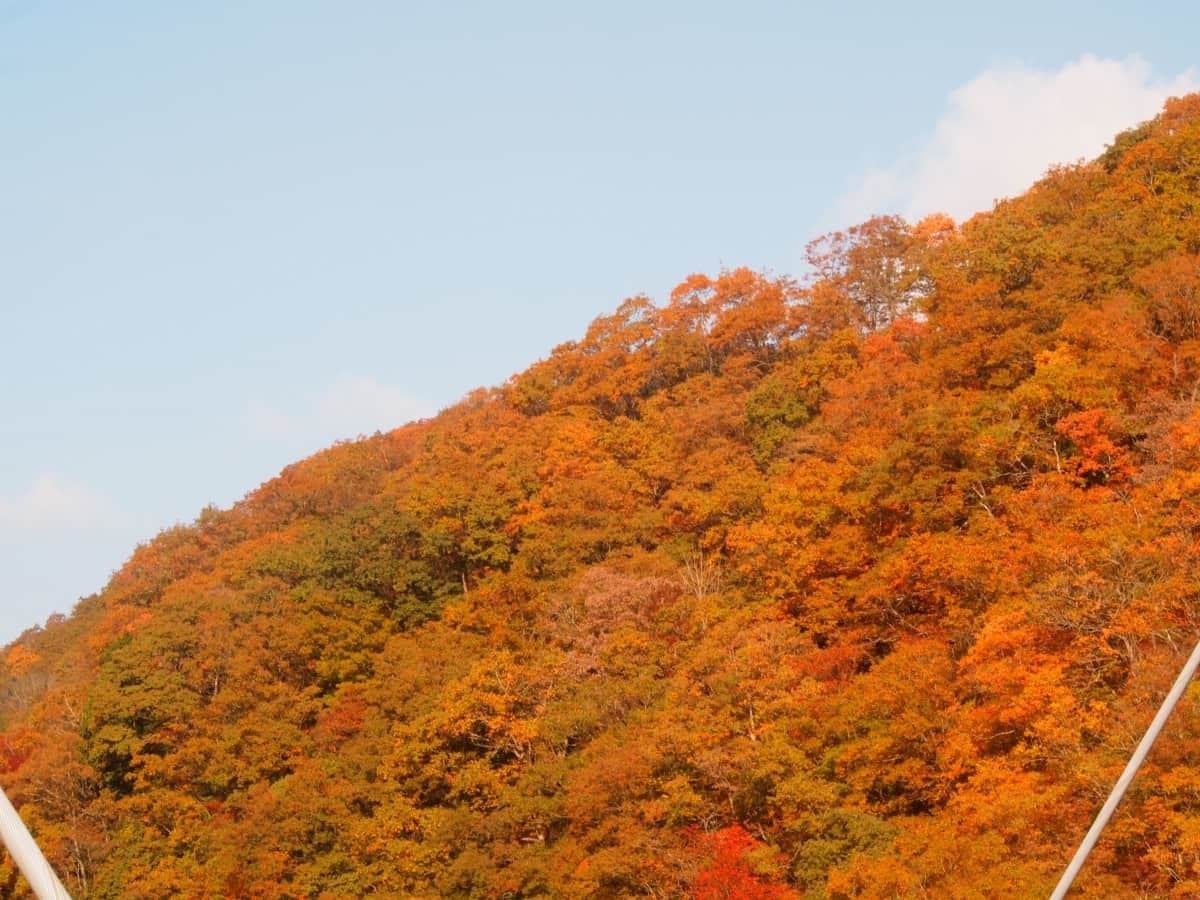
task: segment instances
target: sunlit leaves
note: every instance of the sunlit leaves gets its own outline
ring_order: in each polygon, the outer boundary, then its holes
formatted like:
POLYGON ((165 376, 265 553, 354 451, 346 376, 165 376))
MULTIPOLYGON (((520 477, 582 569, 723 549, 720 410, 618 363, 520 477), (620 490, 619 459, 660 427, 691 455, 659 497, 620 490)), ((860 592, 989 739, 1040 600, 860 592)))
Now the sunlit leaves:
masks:
MULTIPOLYGON (((739 269, 687 277, 662 305, 636 296, 499 389, 477 391, 430 421, 335 447, 290 467, 228 511, 210 510, 137 549, 106 590, 12 645, 0 660, 0 775, 78 896, 848 897, 1045 895, 1200 628, 1200 217, 1196 196, 1200 99, 1172 100, 1161 118, 1118 139, 1100 161, 1055 168, 1029 192, 965 223, 878 217, 810 244, 810 270, 800 282, 739 269)), ((1080 883, 1094 896, 1195 894, 1200 881, 1197 705, 1187 697, 1080 883)))

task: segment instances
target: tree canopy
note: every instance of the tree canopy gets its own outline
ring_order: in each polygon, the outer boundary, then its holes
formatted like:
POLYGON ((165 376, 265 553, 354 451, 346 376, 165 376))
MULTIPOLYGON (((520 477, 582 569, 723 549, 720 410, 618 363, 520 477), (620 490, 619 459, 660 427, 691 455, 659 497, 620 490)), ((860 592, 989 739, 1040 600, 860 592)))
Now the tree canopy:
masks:
MULTIPOLYGON (((634 297, 504 385, 476 392, 434 418, 331 448, 287 469, 228 510, 211 510, 139 547, 103 590, 7 647, 0 658, 0 781, 73 891, 81 897, 722 897, 1046 896, 1198 634, 1200 527, 1200 95, 1171 100, 1158 118, 1118 137, 1099 160, 1053 169, 1027 192, 965 222, 879 217, 809 245, 810 272, 796 280, 741 269, 688 277, 662 306, 634 297)), ((1185 699, 1078 883, 1081 896, 1200 894, 1200 705, 1185 699)), ((9 896, 23 888, 8 864, 0 879, 9 896)))

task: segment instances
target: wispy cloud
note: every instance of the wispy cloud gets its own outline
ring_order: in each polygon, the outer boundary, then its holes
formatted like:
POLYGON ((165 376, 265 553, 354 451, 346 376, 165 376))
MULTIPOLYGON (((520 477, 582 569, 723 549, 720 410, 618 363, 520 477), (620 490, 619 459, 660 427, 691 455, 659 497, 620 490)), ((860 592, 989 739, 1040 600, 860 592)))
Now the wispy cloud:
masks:
POLYGON ((126 518, 112 502, 83 485, 71 481, 56 473, 43 473, 37 477, 27 489, 13 497, 0 497, 0 530, 105 529, 124 526, 126 518))
POLYGON ((395 428, 407 422, 430 414, 431 410, 425 404, 397 386, 384 384, 370 376, 342 374, 324 389, 308 395, 284 408, 282 404, 253 404, 246 416, 251 433, 260 438, 301 442, 318 446, 338 440, 395 428))
POLYGON ((864 172, 836 205, 834 225, 848 225, 878 213, 898 212, 913 220, 931 212, 945 212, 960 220, 991 206, 994 200, 1020 193, 1054 165, 1097 156, 1117 133, 1157 114, 1166 98, 1196 90, 1200 83, 1193 68, 1168 78, 1157 76, 1140 56, 1117 60, 1087 55, 1055 71, 1045 71, 1014 63, 989 69, 951 92, 945 112, 917 148, 891 166, 864 172))

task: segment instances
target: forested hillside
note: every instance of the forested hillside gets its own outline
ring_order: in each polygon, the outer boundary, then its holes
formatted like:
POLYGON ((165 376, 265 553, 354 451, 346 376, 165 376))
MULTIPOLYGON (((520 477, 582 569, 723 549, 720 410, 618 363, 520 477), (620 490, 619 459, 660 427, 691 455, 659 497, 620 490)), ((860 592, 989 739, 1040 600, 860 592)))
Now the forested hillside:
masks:
MULTIPOLYGON (((740 270, 687 278, 662 306, 635 297, 502 387, 479 391, 433 419, 335 447, 294 465, 229 510, 212 510, 138 548, 104 590, 5 649, 0 680, 0 780, 78 897, 167 897, 1031 897, 1047 895, 1200 631, 1200 95, 1171 101, 1158 119, 1118 136, 1100 160, 1056 169, 1026 193, 964 223, 879 217, 810 245, 811 274, 799 281, 740 270)), ((1077 885, 1080 897, 1200 895, 1200 705, 1188 695, 1077 885)), ((17 895, 23 883, 6 867, 0 878, 17 895)))

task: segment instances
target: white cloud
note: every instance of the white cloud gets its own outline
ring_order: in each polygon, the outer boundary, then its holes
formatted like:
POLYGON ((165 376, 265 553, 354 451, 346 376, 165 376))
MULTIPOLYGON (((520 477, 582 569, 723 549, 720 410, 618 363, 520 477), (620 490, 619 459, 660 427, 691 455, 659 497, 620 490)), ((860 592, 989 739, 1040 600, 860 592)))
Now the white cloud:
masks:
POLYGON ((106 499, 83 486, 52 473, 45 473, 38 476, 24 492, 12 498, 0 497, 0 529, 31 530, 112 528, 123 525, 125 517, 106 499))
POLYGON ((315 446, 326 445, 338 440, 393 429, 409 421, 429 414, 428 407, 399 387, 383 384, 369 376, 341 374, 328 387, 304 397, 299 407, 286 411, 274 405, 254 405, 247 416, 252 433, 261 438, 301 441, 315 446))
POLYGON ((960 221, 990 207, 994 200, 1019 194, 1054 165, 1097 156, 1116 134, 1156 115, 1167 97, 1188 93, 1200 85, 1192 68, 1171 78, 1159 78, 1139 56, 1116 61, 1087 55, 1054 71, 1044 71, 1013 63, 989 69, 951 92, 947 108, 926 139, 893 166, 866 172, 840 200, 836 210, 838 225, 852 224, 878 213, 898 212, 913 220, 931 212, 946 212, 960 221))

